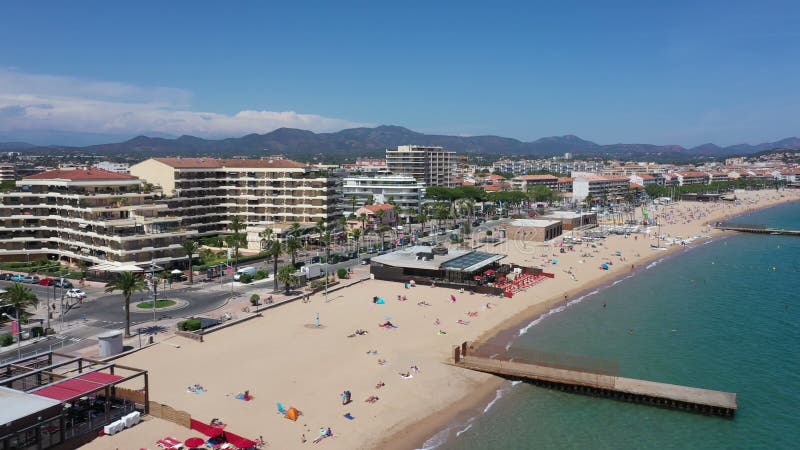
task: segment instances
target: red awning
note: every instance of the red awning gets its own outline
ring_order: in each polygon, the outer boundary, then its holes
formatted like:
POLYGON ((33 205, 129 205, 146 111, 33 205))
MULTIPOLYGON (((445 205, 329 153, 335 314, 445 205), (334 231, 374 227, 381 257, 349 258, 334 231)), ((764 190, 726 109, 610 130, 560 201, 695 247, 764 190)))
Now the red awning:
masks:
POLYGON ((213 426, 199 421, 191 418, 190 425, 191 429, 199 432, 209 437, 216 437, 220 435, 224 432, 223 428, 213 426))
POLYGON ((491 275, 495 273, 495 270, 491 269, 489 269, 484 272, 485 275, 491 275))
POLYGON ((68 401, 96 391, 105 387, 119 380, 123 379, 123 377, 111 374, 98 372, 91 372, 79 376, 75 378, 57 382, 39 389, 32 391, 33 394, 61 401, 68 401))
POLYGON ((246 449, 251 447, 255 447, 256 443, 255 441, 245 438, 230 432, 225 432, 225 437, 227 441, 236 447, 240 449, 246 449))

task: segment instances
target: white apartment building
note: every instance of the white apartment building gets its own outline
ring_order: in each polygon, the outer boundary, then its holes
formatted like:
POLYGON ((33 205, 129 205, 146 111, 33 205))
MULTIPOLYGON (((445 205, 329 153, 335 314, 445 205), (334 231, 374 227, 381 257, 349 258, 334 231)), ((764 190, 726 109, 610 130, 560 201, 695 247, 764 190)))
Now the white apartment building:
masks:
POLYGON ((543 185, 551 189, 556 190, 558 189, 558 177, 551 175, 542 174, 540 175, 523 175, 515 177, 510 180, 511 188, 514 190, 526 191, 530 187, 537 185, 543 185))
POLYGON ((588 198, 599 200, 603 198, 610 200, 619 200, 623 198, 630 188, 630 181, 628 177, 615 175, 607 175, 603 176, 594 174, 584 173, 575 173, 573 184, 573 200, 576 202, 581 202, 588 198))
POLYGON ((0 165, 0 182, 9 181, 14 181, 16 178, 16 168, 14 164, 10 163, 4 163, 0 165))
POLYGON ((342 213, 336 209, 339 198, 336 179, 318 168, 287 159, 266 159, 262 160, 197 158, 151 158, 130 167, 132 174, 162 188, 169 209, 182 217, 184 226, 197 231, 201 235, 213 235, 228 231, 232 217, 237 216, 247 231, 248 248, 260 249, 259 233, 268 227, 279 233, 296 223, 308 227, 320 221, 331 223, 342 213))
POLYGON ((454 151, 446 151, 441 147, 410 145, 403 145, 394 150, 386 149, 386 159, 388 168, 391 173, 397 175, 410 175, 422 182, 427 186, 437 186, 452 187, 456 185, 454 178, 458 162, 454 151))
POLYGON ((94 165, 94 167, 112 172, 119 173, 129 173, 130 164, 124 163, 116 163, 108 161, 103 161, 94 165))
POLYGON ((369 177, 344 177, 342 187, 342 191, 344 210, 353 212, 353 199, 355 199, 355 208, 365 205, 371 196, 374 204, 385 204, 391 200, 397 205, 405 210, 418 212, 425 194, 425 185, 412 176, 398 175, 384 175, 369 177))
POLYGON ((180 218, 164 204, 158 204, 156 200, 160 193, 146 187, 141 180, 130 175, 92 168, 88 169, 52 170, 28 176, 16 182, 17 190, 0 194, 0 259, 8 261, 53 258, 92 264, 148 264, 152 261, 160 265, 185 265, 187 258, 182 248, 183 241, 196 235, 196 231, 182 228, 180 218))
POLYGON ((634 173, 629 176, 630 182, 636 184, 646 187, 650 185, 655 185, 664 186, 664 178, 659 175, 655 175, 647 173, 634 173))
POLYGON ((673 173, 678 180, 678 184, 681 186, 701 184, 709 184, 710 180, 709 174, 704 172, 684 172, 680 173, 673 173))

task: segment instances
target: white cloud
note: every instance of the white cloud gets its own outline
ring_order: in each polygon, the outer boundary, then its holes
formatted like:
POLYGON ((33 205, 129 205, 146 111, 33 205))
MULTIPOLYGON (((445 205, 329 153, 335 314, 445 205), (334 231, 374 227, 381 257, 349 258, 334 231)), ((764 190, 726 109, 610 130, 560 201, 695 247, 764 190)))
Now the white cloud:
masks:
POLYGON ((281 127, 299 128, 314 131, 331 131, 367 125, 351 121, 289 111, 244 110, 232 115, 210 112, 192 111, 189 106, 192 95, 186 90, 163 87, 144 87, 115 82, 95 81, 63 76, 35 74, 0 68, 0 131, 35 130, 53 130, 94 133, 126 133, 135 134, 153 132, 176 135, 188 134, 206 137, 237 136, 249 133, 265 133, 281 127))

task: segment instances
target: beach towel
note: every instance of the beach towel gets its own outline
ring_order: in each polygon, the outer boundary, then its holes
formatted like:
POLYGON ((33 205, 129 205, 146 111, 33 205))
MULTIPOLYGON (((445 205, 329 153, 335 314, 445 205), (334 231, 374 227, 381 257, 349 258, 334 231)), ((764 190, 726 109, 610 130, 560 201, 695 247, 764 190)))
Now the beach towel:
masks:
POLYGON ((385 304, 385 303, 384 299, 383 299, 379 297, 376 302, 378 304, 385 304))
POLYGON ((276 405, 278 412, 276 413, 284 415, 286 414, 286 410, 282 404, 283 403, 278 402, 276 405))
POLYGON ((456 302, 456 297, 453 295, 450 296, 451 302, 456 302))
POLYGON ((349 413, 344 414, 343 418, 344 417, 349 420, 353 420, 356 418, 350 414, 352 413, 347 412, 349 413))

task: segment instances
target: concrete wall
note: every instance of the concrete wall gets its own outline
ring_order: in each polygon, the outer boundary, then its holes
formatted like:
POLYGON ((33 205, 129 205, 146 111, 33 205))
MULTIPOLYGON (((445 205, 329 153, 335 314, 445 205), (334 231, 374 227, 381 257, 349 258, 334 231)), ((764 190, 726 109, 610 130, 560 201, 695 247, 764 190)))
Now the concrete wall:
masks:
POLYGON ((170 197, 174 195, 175 183, 174 168, 153 159, 148 159, 130 167, 130 174, 139 178, 151 184, 161 186, 164 195, 170 197))

